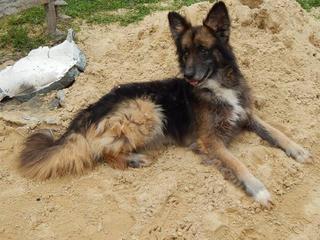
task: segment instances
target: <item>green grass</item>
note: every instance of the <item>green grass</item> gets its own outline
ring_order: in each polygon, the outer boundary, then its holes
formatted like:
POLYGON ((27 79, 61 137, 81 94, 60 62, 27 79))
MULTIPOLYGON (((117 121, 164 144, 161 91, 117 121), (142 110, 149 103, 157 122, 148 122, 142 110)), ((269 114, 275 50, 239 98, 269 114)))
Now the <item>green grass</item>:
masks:
POLYGON ((10 39, 11 39, 13 48, 16 49, 23 51, 27 51, 31 49, 35 48, 45 43, 46 41, 46 37, 44 37, 42 33, 40 36, 32 37, 30 37, 27 29, 21 26, 11 26, 8 30, 7 35, 9 35, 4 37, 10 39))
MULTIPOLYGON (((78 28, 81 23, 79 20, 94 24, 103 24, 118 23, 121 25, 126 25, 139 21, 152 12, 159 10, 169 10, 177 9, 184 5, 189 5, 202 0, 66 0, 68 4, 60 10, 65 14, 73 18, 69 21, 58 21, 58 29, 65 33, 69 27, 78 28), (160 3, 167 3, 165 7, 160 3)), ((20 57, 24 55, 32 49, 45 44, 50 45, 56 43, 46 35, 46 18, 43 6, 37 6, 24 11, 18 14, 5 17, 0 19, 0 63, 5 59, 5 55, 20 57)))
POLYGON ((33 7, 19 14, 6 17, 0 19, 0 59, 1 61, 1 56, 5 56, 8 52, 10 56, 15 52, 17 56, 23 55, 32 49, 44 44, 48 42, 48 38, 45 33, 44 25, 45 19, 45 10, 41 7, 33 7))
MULTIPOLYGON (((155 11, 164 10, 175 10, 203 0, 66 0, 68 5, 61 9, 63 13, 72 17, 72 20, 66 21, 59 21, 58 29, 64 32, 70 27, 78 29, 82 21, 94 24, 103 24, 118 23, 121 25, 127 25, 141 20, 147 15, 155 11)), ((50 45, 56 43, 53 39, 49 38, 46 33, 46 21, 45 12, 43 6, 37 6, 24 11, 18 14, 5 17, 0 19, 0 64, 7 55, 20 57, 24 55, 32 49, 44 45, 50 45)), ((311 8, 320 6, 320 0, 297 0, 305 10, 310 10, 311 8)))
POLYGON ((320 7, 320 0, 297 0, 304 9, 309 10, 313 7, 320 7))
POLYGON ((184 5, 190 5, 197 2, 204 1, 202 0, 173 0, 169 1, 159 0, 94 0, 67 0, 68 4, 64 10, 65 14, 70 16, 74 18, 83 19, 90 23, 103 24, 107 24, 117 22, 122 25, 126 25, 142 20, 144 17, 152 12, 159 10, 171 10, 176 9, 184 5), (164 2, 168 3, 166 7, 162 7, 160 3, 165 3, 164 2), (126 10, 122 13, 117 13, 118 9, 126 10))

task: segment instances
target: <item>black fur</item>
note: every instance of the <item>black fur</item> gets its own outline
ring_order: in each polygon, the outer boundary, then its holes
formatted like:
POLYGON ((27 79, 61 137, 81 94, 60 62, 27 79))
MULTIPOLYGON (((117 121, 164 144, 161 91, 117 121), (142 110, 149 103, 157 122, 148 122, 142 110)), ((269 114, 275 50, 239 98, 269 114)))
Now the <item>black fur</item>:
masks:
POLYGON ((84 133, 91 124, 96 124, 103 118, 119 103, 127 99, 132 99, 142 97, 147 97, 162 108, 165 116, 164 127, 165 125, 164 133, 174 139, 178 142, 182 142, 187 133, 189 133, 193 126, 195 114, 192 105, 195 104, 196 99, 193 93, 193 87, 184 80, 176 78, 159 81, 139 83, 133 83, 121 85, 116 87, 98 101, 79 113, 69 126, 67 133, 74 132, 84 133))
MULTIPOLYGON (((74 132, 85 133, 88 127, 93 124, 97 124, 100 120, 107 116, 119 103, 127 99, 132 99, 142 97, 147 97, 162 108, 165 116, 164 129, 164 133, 178 142, 182 143, 187 135, 194 135, 195 125, 199 106, 202 101, 203 96, 211 95, 210 106, 213 125, 221 135, 228 142, 242 127, 244 123, 240 122, 234 126, 226 126, 232 107, 226 102, 221 102, 210 89, 195 87, 188 83, 188 79, 183 79, 175 78, 159 81, 137 83, 133 83, 117 86, 98 101, 79 113, 71 123, 65 135, 74 132), (219 126, 224 126, 221 130, 219 126)), ((181 71, 185 73, 187 67, 185 63, 185 57, 186 51, 181 44, 182 38, 187 31, 192 31, 192 39, 204 28, 209 31, 216 43, 209 49, 202 49, 202 46, 193 46, 191 50, 198 54, 198 58, 193 61, 197 69, 200 69, 201 75, 211 79, 197 79, 200 81, 217 81, 222 87, 231 89, 238 92, 240 105, 245 109, 250 107, 251 103, 250 98, 249 89, 239 69, 231 47, 228 42, 219 35, 217 31, 229 31, 228 27, 229 19, 226 8, 222 6, 223 2, 213 6, 213 12, 218 13, 222 11, 221 17, 219 18, 217 23, 218 29, 214 30, 212 26, 214 23, 214 17, 211 10, 206 21, 208 26, 199 26, 193 27, 180 14, 171 11, 168 15, 171 32, 176 45, 181 71), (203 74, 203 72, 210 72, 210 74, 203 74), (217 76, 219 71, 222 76, 217 76), (223 20, 227 17, 226 21, 223 20)))

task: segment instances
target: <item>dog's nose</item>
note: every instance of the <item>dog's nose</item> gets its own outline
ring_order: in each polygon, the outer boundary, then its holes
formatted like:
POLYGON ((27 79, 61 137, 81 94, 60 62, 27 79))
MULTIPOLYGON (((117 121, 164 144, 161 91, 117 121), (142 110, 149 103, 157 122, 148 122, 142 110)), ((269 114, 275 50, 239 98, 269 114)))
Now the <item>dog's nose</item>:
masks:
POLYGON ((192 69, 188 69, 190 68, 186 69, 185 69, 184 73, 184 77, 188 79, 192 79, 194 77, 195 73, 196 72, 192 69))

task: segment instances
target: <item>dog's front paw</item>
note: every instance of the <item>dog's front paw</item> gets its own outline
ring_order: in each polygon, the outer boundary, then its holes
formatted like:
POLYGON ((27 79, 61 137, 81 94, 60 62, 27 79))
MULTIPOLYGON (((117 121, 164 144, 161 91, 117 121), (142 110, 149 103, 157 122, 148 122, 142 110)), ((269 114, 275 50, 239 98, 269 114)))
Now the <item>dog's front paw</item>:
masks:
POLYGON ((295 159, 297 161, 301 163, 312 163, 312 156, 310 152, 299 145, 295 143, 291 143, 289 147, 286 150, 286 154, 291 157, 295 159))
POLYGON ((268 208, 270 208, 272 204, 271 199, 271 195, 268 190, 264 187, 265 188, 258 189, 256 193, 253 196, 254 200, 258 202, 264 206, 268 208))
POLYGON ((255 200, 256 201, 261 204, 265 207, 270 208, 272 205, 271 196, 269 192, 266 188, 262 182, 255 177, 251 175, 243 181, 245 188, 246 192, 254 198, 255 200))

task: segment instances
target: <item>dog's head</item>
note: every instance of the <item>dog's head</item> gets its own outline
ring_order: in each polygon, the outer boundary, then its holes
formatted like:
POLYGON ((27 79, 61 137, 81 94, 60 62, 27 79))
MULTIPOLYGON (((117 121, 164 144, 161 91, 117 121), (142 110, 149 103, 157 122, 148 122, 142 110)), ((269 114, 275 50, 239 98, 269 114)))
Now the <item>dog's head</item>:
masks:
POLYGON ((234 62, 234 56, 231 48, 229 44, 230 21, 226 5, 222 2, 217 2, 211 9, 201 26, 193 26, 181 15, 175 12, 170 12, 168 16, 171 33, 176 45, 181 70, 186 80, 194 86, 197 86, 211 78, 217 73, 219 69, 226 67, 229 64, 234 62))

